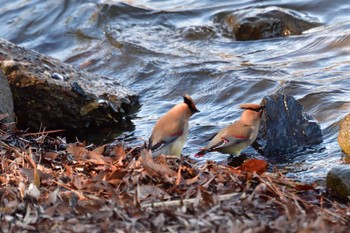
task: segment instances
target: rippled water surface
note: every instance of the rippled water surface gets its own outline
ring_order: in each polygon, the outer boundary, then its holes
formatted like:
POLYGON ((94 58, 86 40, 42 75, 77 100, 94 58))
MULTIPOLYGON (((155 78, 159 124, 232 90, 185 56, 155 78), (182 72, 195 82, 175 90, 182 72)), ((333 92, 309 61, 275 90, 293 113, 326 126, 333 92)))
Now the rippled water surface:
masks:
MULTIPOLYGON (((350 85, 350 5, 346 0, 324 1, 217 1, 213 0, 171 1, 147 0, 142 1, 64 0, 47 1, 37 0, 0 0, 0 36, 20 45, 60 59, 91 72, 113 77, 137 92, 140 96, 141 108, 133 120, 135 127, 131 130, 123 133, 129 137, 148 138, 155 122, 160 116, 175 104, 182 101, 182 94, 189 93, 196 101, 201 112, 191 118, 189 139, 184 149, 184 154, 193 154, 203 145, 203 141, 215 132, 237 119, 241 113, 237 105, 247 102, 259 103, 264 96, 278 91, 296 97, 304 107, 306 111, 319 121, 324 135, 324 141, 318 150, 304 151, 292 162, 283 164, 290 176, 306 181, 323 180, 331 166, 340 163, 341 151, 337 143, 338 123, 341 118, 350 111, 349 95, 350 85), (264 7, 279 7, 297 11, 308 19, 326 24, 310 30, 299 36, 253 41, 238 42, 223 33, 219 23, 223 16, 232 11, 256 9, 264 7)), ((205 158, 221 160, 223 155, 213 153, 205 158)))

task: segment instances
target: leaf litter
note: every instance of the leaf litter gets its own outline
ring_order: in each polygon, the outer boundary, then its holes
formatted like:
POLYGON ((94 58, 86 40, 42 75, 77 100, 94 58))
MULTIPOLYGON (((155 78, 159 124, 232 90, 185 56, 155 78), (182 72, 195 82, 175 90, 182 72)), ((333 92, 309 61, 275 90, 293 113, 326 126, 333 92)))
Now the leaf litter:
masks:
POLYGON ((234 167, 209 161, 203 164, 198 164, 186 156, 180 159, 163 155, 154 160, 150 152, 145 149, 145 145, 131 148, 121 142, 115 142, 100 146, 86 145, 80 142, 66 143, 64 139, 50 136, 50 131, 31 134, 21 131, 6 130, 6 125, 2 125, 0 132, 0 223, 0 232, 248 232, 347 232, 350 225, 350 212, 349 203, 339 200, 324 188, 313 185, 300 183, 287 178, 277 171, 267 172, 268 165, 265 161, 254 159, 245 161, 240 167, 234 167))

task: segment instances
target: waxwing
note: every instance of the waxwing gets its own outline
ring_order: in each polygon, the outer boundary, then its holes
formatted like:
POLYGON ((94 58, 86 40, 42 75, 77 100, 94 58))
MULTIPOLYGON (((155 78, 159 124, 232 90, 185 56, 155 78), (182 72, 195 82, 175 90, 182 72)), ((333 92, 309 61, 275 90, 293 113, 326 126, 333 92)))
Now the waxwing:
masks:
POLYGON ((264 107, 260 105, 256 104, 243 104, 239 107, 244 110, 242 114, 240 119, 232 124, 223 129, 213 136, 207 146, 199 151, 195 156, 200 157, 207 153, 207 152, 216 151, 227 154, 239 155, 242 150, 253 143, 257 136, 259 128, 261 114, 264 107))
POLYGON ((171 109, 164 115, 159 119, 153 129, 151 136, 149 140, 149 144, 148 148, 153 152, 153 158, 161 154, 170 155, 180 156, 188 134, 189 128, 189 118, 195 113, 200 111, 196 107, 194 102, 190 96, 186 94, 183 96, 184 102, 176 105, 171 109))

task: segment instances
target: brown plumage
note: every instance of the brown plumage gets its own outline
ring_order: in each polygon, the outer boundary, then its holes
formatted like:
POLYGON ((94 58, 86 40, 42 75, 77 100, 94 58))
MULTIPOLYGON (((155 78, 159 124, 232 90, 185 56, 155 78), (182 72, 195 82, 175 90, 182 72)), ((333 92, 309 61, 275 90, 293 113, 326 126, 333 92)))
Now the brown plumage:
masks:
POLYGON ((216 151, 227 154, 239 155, 242 150, 248 146, 256 139, 258 132, 262 110, 263 106, 256 104, 243 104, 239 106, 244 110, 239 120, 228 126, 217 133, 211 140, 205 148, 204 148, 195 155, 196 157, 200 157, 207 153, 207 152, 216 151))
POLYGON ((200 111, 196 107, 194 102, 190 96, 186 94, 184 97, 184 102, 176 105, 171 109, 164 115, 159 119, 153 129, 152 134, 149 140, 149 149, 153 152, 153 156, 158 156, 159 154, 163 154, 180 156, 188 134, 189 126, 189 118, 195 113, 200 111))

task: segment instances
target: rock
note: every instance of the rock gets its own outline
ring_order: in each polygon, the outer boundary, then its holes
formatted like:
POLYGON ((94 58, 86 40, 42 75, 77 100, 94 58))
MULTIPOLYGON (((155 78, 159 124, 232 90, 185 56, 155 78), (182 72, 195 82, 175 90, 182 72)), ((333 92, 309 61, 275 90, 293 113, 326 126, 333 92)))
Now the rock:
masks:
POLYGON ((182 28, 179 29, 179 33, 185 38, 189 40, 202 40, 209 39, 215 36, 216 34, 214 28, 205 26, 190 26, 182 28))
POLYGON ((346 116, 341 120, 339 128, 338 143, 341 148, 346 155, 350 155, 350 114, 349 114, 346 116))
POLYGON ((2 71, 0 69, 0 122, 5 123, 10 123, 15 122, 13 101, 11 90, 7 80, 2 71), (7 116, 3 115, 6 114, 7 116))
POLYGON ((256 141, 260 146, 260 149, 253 145, 261 153, 266 157, 279 156, 285 156, 298 151, 306 146, 316 145, 322 142, 322 134, 319 123, 311 116, 304 112, 303 106, 291 96, 280 94, 276 94, 265 97, 261 104, 266 107, 262 115, 258 137, 256 141))
POLYGON ((347 198, 350 196, 350 165, 344 164, 343 165, 339 165, 334 167, 329 171, 327 175, 326 182, 327 188, 329 188, 336 192, 336 193, 342 197, 347 198))
POLYGON ((56 59, 19 47, 12 43, 0 38, 0 65, 8 80, 12 91, 16 114, 19 120, 19 124, 25 127, 29 127, 33 130, 39 129, 41 125, 47 128, 62 129, 77 129, 82 130, 92 128, 122 124, 125 122, 128 115, 138 104, 138 98, 135 93, 117 82, 114 78, 110 78, 93 74, 75 69, 71 65, 63 63, 56 59))
POLYGON ((264 39, 278 37, 283 37, 293 35, 300 35, 304 31, 308 30, 315 27, 321 26, 323 24, 316 22, 309 22, 306 20, 301 18, 301 15, 294 11, 288 10, 281 8, 270 8, 263 8, 247 9, 230 14, 226 16, 223 22, 224 24, 224 28, 230 33, 234 35, 236 40, 242 41, 264 39))

